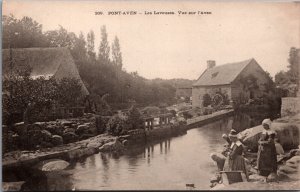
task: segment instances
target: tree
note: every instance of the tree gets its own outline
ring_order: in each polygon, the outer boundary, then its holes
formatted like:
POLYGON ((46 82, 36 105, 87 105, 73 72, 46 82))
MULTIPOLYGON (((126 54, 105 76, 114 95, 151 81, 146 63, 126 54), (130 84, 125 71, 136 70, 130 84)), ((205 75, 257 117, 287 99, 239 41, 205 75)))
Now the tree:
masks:
POLYGON ((289 67, 288 71, 282 71, 278 72, 275 76, 275 84, 283 89, 288 91, 289 95, 295 95, 297 91, 297 87, 299 86, 299 62, 300 62, 298 54, 300 51, 300 49, 298 49, 294 47, 293 47, 290 49, 288 62, 289 62, 288 69, 289 67))
POLYGON ((75 45, 76 38, 77 38, 75 34, 71 32, 68 32, 66 29, 59 25, 59 29, 57 30, 55 30, 47 31, 45 34, 46 37, 48 42, 49 42, 49 46, 54 47, 68 47, 69 49, 73 49, 75 45))
POLYGON ((101 40, 99 48, 99 52, 98 59, 101 64, 108 64, 110 63, 109 52, 110 54, 110 49, 107 37, 108 36, 107 34, 105 25, 101 27, 101 40))
POLYGON ((96 56, 95 56, 96 54, 94 48, 95 50, 94 40, 95 42, 95 36, 93 30, 89 30, 91 31, 87 34, 87 51, 89 58, 94 60, 96 56))
POLYGON ((144 120, 142 118, 140 111, 134 106, 133 106, 129 109, 128 114, 128 118, 127 120, 129 125, 130 123, 130 129, 142 129, 144 128, 143 124, 144 126, 144 120))
POLYGON ((87 53, 86 42, 84 36, 82 32, 80 32, 78 39, 76 36, 75 40, 74 47, 71 51, 76 63, 78 63, 85 62, 87 59, 87 53))
POLYGON ((122 69, 122 54, 120 49, 119 40, 117 36, 116 35, 113 43, 112 46, 112 63, 120 69, 122 69))
POLYGON ((299 64, 300 60, 299 59, 298 54, 300 51, 300 49, 295 49, 297 48, 293 47, 290 49, 288 62, 289 62, 288 68, 289 68, 288 72, 287 72, 289 77, 290 77, 291 82, 297 84, 299 83, 298 77, 299 69, 299 64))
POLYGON ((3 15, 3 48, 7 48, 11 47, 16 48, 40 47, 45 47, 48 45, 45 37, 43 33, 42 32, 42 25, 38 23, 31 18, 26 16, 21 19, 22 20, 17 19, 12 15, 6 16, 8 15, 3 15))

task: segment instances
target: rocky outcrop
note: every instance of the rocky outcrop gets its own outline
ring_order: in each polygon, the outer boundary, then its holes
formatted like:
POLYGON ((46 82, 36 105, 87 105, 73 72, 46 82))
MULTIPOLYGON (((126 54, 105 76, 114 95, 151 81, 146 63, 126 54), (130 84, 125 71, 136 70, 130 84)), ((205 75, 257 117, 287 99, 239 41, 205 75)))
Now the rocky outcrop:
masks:
MULTIPOLYGON (((273 122, 271 126, 272 129, 276 131, 278 137, 281 145, 282 145, 284 149, 290 149, 295 148, 299 145, 300 137, 299 138, 300 132, 300 124, 293 124, 287 123, 273 122)), ((254 151, 256 151, 258 147, 258 141, 260 137, 263 130, 263 127, 260 125, 249 129, 247 129, 239 133, 239 137, 248 148, 254 151)))
POLYGON ((54 171, 63 170, 69 166, 70 164, 66 161, 59 159, 51 159, 43 161, 42 161, 38 163, 38 164, 34 166, 34 168, 39 169, 41 171, 54 171))
POLYGON ((97 134, 104 133, 105 129, 105 121, 100 121, 102 118, 92 114, 90 114, 83 117, 71 119, 59 119, 55 121, 43 122, 36 122, 32 124, 25 125, 24 122, 16 123, 13 127, 9 128, 6 126, 4 126, 3 139, 5 152, 21 149, 19 150, 30 150, 44 148, 48 148, 61 145, 62 143, 66 144, 75 142, 80 140, 84 140, 97 135, 97 134))
POLYGON ((292 157, 291 159, 287 160, 285 164, 279 167, 278 174, 280 178, 289 178, 293 180, 300 180, 300 156, 297 155, 297 156, 292 157))
POLYGON ((24 181, 20 181, 16 182, 2 182, 2 190, 5 191, 21 191, 22 185, 26 182, 24 181))
POLYGON ((61 136, 57 135, 53 135, 51 139, 51 143, 55 146, 59 146, 63 144, 63 138, 61 136))
MULTIPOLYGON (((69 161, 70 160, 79 158, 85 156, 91 155, 95 153, 99 152, 99 148, 106 143, 113 142, 111 141, 116 141, 116 138, 112 136, 106 134, 102 134, 91 138, 73 143, 63 145, 51 148, 46 148, 38 150, 32 151, 14 151, 4 154, 2 164, 3 169, 9 169, 18 167, 23 166, 33 166, 39 162, 44 160, 57 158, 69 161)), ((53 135, 51 139, 55 138, 57 143, 61 142, 61 137, 57 135, 53 135)), ((111 148, 113 149, 118 149, 120 143, 118 143, 111 148)))
POLYGON ((99 151, 102 152, 115 152, 119 153, 124 151, 125 150, 125 146, 117 139, 115 139, 115 140, 108 143, 106 143, 99 148, 99 151))

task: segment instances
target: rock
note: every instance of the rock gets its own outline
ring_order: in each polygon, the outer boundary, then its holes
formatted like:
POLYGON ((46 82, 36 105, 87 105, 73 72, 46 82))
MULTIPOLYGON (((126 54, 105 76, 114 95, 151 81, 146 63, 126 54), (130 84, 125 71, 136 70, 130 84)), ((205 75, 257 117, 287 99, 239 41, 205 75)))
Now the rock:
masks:
POLYGON ((52 134, 48 131, 46 130, 42 130, 41 132, 43 139, 43 141, 51 142, 52 136, 52 134))
POLYGON ((300 156, 295 156, 293 157, 286 162, 289 163, 290 163, 299 165, 300 161, 300 156))
POLYGON ((87 133, 87 131, 89 128, 89 126, 87 125, 79 125, 76 130, 75 132, 77 135, 81 135, 85 133, 87 133))
POLYGON ((64 126, 70 126, 74 123, 73 122, 66 120, 62 120, 60 123, 64 126))
POLYGON ((93 134, 87 134, 85 133, 80 136, 79 137, 80 141, 81 140, 87 139, 94 136, 93 134))
MULTIPOLYGON (((294 148, 299 145, 300 137, 299 139, 300 131, 300 126, 295 124, 289 124, 285 123, 273 122, 271 126, 271 128, 277 132, 277 137, 279 138, 280 142, 284 149, 289 149, 294 148)), ((263 130, 262 126, 260 125, 249 129, 247 129, 239 133, 239 138, 242 139, 243 143, 247 146, 252 150, 257 150, 258 145, 258 141, 263 130)))
POLYGON ((50 140, 50 142, 42 141, 41 143, 41 147, 44 148, 52 148, 54 146, 50 140))
POLYGON ((24 181, 19 181, 17 182, 2 182, 2 190, 5 191, 21 191, 21 189, 22 185, 26 182, 24 181))
POLYGON ((44 122, 37 122, 33 123, 33 125, 39 127, 41 131, 42 130, 46 128, 46 123, 44 122))
POLYGON ((39 131, 43 130, 43 127, 38 123, 34 123, 36 124, 29 124, 28 127, 28 131, 39 131))
POLYGON ((278 175, 281 177, 285 177, 286 176, 292 179, 296 179, 299 180, 300 168, 299 163, 300 165, 300 156, 295 156, 293 157, 287 161, 286 160, 286 164, 281 166, 280 167, 278 171, 278 175))
POLYGON ((124 146, 127 146, 129 142, 127 141, 129 140, 123 140, 122 143, 124 146))
POLYGON ((277 172, 278 178, 279 181, 290 180, 289 176, 287 174, 280 171, 277 172))
POLYGON ((267 180, 269 182, 278 182, 278 175, 276 173, 272 173, 268 175, 267 180))
POLYGON ((58 146, 63 144, 63 138, 61 136, 57 135, 53 135, 52 138, 52 140, 51 141, 54 146, 58 146))
POLYGON ((265 179, 265 177, 257 174, 254 174, 249 176, 249 180, 255 182, 256 181, 263 182, 265 179))
POLYGON ((99 151, 102 152, 108 152, 112 150, 112 146, 113 146, 115 142, 110 142, 106 143, 99 148, 99 151))
POLYGON ((73 128, 68 128, 70 127, 66 128, 65 128, 63 132, 64 133, 70 133, 68 132, 72 133, 75 133, 75 129, 73 128))
POLYGON ((68 133, 64 133, 62 137, 63 137, 64 144, 65 143, 69 143, 76 142, 78 139, 78 135, 75 135, 77 134, 70 132, 66 132, 68 133))
POLYGON ((40 130, 29 130, 28 133, 28 138, 29 148, 34 149, 35 149, 37 145, 40 145, 43 140, 42 133, 42 131, 40 130))
POLYGON ((102 152, 120 152, 124 150, 124 145, 117 140, 113 141, 106 143, 99 148, 99 151, 102 152))
POLYGON ((47 125, 45 129, 45 130, 49 131, 52 135, 58 135, 62 136, 63 134, 63 127, 59 126, 61 125, 49 124, 51 125, 47 125))
POLYGON ((59 159, 51 159, 43 161, 39 163, 34 167, 42 171, 54 171, 63 170, 70 165, 69 163, 63 160, 59 159))
POLYGON ((25 122, 19 122, 21 123, 17 123, 13 125, 13 131, 17 133, 19 134, 17 135, 23 135, 27 134, 27 128, 24 123, 25 122))
POLYGON ((287 173, 292 173, 297 172, 297 169, 294 168, 287 165, 284 165, 280 167, 279 171, 283 172, 289 174, 287 173))
POLYGON ((84 156, 88 156, 96 153, 97 152, 98 152, 96 148, 90 147, 86 148, 73 150, 68 152, 68 159, 77 159, 84 156))

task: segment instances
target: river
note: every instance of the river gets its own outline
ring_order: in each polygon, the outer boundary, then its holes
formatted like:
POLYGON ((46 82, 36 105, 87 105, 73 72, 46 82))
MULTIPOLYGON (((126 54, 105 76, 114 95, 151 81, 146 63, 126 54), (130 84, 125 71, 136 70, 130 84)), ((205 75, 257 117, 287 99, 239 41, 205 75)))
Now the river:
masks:
POLYGON ((197 189, 209 189, 210 179, 218 169, 210 157, 210 153, 221 151, 225 142, 220 136, 224 133, 228 133, 232 127, 240 131, 259 124, 264 116, 260 115, 253 117, 244 114, 240 114, 205 125, 201 127, 189 130, 187 134, 158 142, 144 146, 133 147, 122 155, 105 154, 99 153, 73 163, 66 171, 49 174, 46 178, 47 182, 42 182, 46 186, 48 190, 68 190, 72 189, 81 190, 136 190, 161 189, 176 190, 186 189, 186 184, 190 183, 194 184, 197 189))

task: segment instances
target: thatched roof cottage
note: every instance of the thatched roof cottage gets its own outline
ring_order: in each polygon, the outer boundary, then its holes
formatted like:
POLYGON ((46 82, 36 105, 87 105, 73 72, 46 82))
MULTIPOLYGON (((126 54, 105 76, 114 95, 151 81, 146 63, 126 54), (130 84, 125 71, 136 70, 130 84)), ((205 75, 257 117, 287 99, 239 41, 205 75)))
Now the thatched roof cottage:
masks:
MULTIPOLYGON (((86 96, 86 95, 90 95, 80 76, 77 67, 74 62, 73 58, 68 48, 55 47, 53 48, 24 48, 12 49, 13 69, 16 70, 20 66, 28 65, 32 68, 31 77, 36 78, 43 76, 47 79, 54 77, 57 81, 63 78, 73 78, 78 79, 81 85, 82 89, 82 94, 86 96)), ((3 76, 9 75, 10 71, 10 49, 3 49, 2 57, 3 61, 3 76)))

